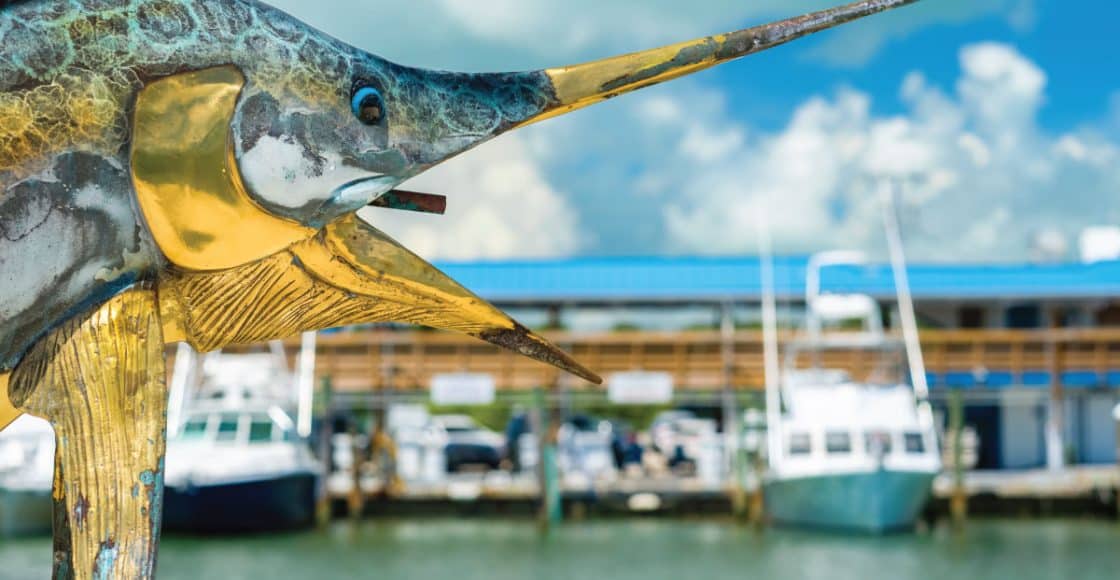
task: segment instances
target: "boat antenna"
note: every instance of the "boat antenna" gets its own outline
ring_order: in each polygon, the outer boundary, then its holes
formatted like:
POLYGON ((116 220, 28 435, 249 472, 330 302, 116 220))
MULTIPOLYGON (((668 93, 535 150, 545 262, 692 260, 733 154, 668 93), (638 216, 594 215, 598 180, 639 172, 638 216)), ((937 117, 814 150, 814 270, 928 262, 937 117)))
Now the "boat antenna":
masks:
POLYGON ((771 463, 781 454, 781 415, 779 350, 777 327, 777 311, 772 240, 768 221, 765 216, 760 214, 757 220, 757 230, 760 259, 760 272, 762 295, 763 344, 768 458, 771 463))
POLYGON ((926 428, 932 427, 932 412, 930 408, 928 381, 909 281, 903 244, 896 206, 898 183, 890 178, 881 181, 879 187, 884 223, 900 314, 907 360, 913 388, 920 407, 920 419, 926 428))

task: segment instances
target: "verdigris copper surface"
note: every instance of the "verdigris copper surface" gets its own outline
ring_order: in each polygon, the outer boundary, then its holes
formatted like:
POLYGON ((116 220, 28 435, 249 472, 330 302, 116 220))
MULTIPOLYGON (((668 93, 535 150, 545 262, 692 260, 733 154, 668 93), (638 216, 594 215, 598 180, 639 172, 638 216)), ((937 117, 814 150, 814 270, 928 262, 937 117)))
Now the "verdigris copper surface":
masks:
POLYGON ((165 393, 159 348, 166 342, 187 341, 202 351, 351 323, 397 320, 463 332, 597 381, 594 374, 354 215, 366 205, 440 212, 440 199, 393 190, 398 184, 463 151, 506 131, 790 41, 801 36, 917 0, 867 0, 786 21, 582 65, 519 73, 464 74, 408 68, 343 44, 255 0, 26 0, 0 3, 0 427, 23 410, 48 417, 59 431, 55 572, 58 577, 149 577, 154 574, 162 483, 165 393))

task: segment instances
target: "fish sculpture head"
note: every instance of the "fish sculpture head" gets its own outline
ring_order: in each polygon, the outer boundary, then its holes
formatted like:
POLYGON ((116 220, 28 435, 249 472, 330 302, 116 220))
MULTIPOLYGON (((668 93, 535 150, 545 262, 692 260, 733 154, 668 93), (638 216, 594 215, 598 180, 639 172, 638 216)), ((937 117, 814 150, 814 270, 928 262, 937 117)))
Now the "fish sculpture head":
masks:
POLYGON ((264 40, 258 48, 265 66, 245 68, 246 87, 233 120, 235 155, 249 193, 261 206, 314 228, 362 208, 401 183, 450 158, 510 130, 789 42, 805 35, 916 0, 867 0, 775 23, 584 64, 523 72, 470 74, 409 68, 322 36, 309 35, 294 58, 269 60, 269 55, 291 54, 283 35, 264 40))
MULTIPOLYGON (((337 43, 324 43, 319 59, 348 65, 316 68, 315 90, 290 91, 291 83, 276 83, 270 78, 255 78, 255 71, 247 70, 245 89, 232 121, 234 154, 249 194, 266 209, 311 227, 321 227, 338 218, 361 209, 405 181, 458 154, 526 122, 546 111, 555 98, 547 76, 539 72, 499 74, 465 74, 407 68, 337 43)), ((291 69, 263 73, 293 76, 305 73, 306 62, 294 62, 291 69)))
POLYGON ((8 271, 0 271, 0 379, 17 367, 24 354, 56 327, 132 287, 155 288, 166 342, 186 341, 202 351, 284 337, 303 331, 374 322, 412 323, 470 334, 599 383, 599 377, 355 215, 369 204, 415 210, 393 197, 400 183, 503 133, 770 48, 824 29, 918 0, 868 0, 760 26, 584 64, 523 72, 474 74, 424 70, 398 65, 334 39, 257 0, 135 0, 127 2, 25 0, 0 4, 0 200, 0 261, 8 271), (68 105, 28 112, 28 103, 56 103, 60 94, 68 105))

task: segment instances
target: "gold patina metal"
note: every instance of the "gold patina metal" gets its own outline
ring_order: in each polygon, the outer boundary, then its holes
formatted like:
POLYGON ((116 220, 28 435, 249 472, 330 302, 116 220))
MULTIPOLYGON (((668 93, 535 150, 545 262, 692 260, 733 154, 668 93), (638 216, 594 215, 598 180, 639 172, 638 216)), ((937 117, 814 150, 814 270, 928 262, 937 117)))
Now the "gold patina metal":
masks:
POLYGON ((691 74, 739 56, 720 58, 718 48, 727 43, 728 35, 718 35, 639 52, 622 55, 588 63, 544 70, 551 81, 561 106, 532 119, 527 124, 562 115, 606 100, 622 94, 691 74), (696 56, 690 55, 690 51, 697 52, 696 56))
POLYGON ((292 252, 309 273, 326 284, 355 295, 398 304, 416 310, 413 322, 428 326, 475 334, 490 329, 515 327, 512 319, 382 232, 352 214, 334 222, 316 238, 293 247, 292 252))
POLYGON ((231 122, 238 96, 245 82, 242 73, 234 67, 225 66, 177 75, 153 82, 139 93, 135 110, 131 170, 140 206, 154 238, 162 251, 173 264, 186 270, 213 271, 240 266, 271 255, 295 243, 313 236, 314 230, 267 212, 253 201, 245 190, 231 146, 231 122))
POLYGON ((153 578, 159 538, 163 459, 165 454, 167 389, 155 292, 139 289, 127 291, 86 315, 73 318, 36 343, 11 374, 11 401, 24 411, 51 421, 57 436, 54 495, 56 539, 66 542, 65 561, 55 561, 55 577, 85 577, 123 579, 153 578))
POLYGON ((166 338, 186 341, 202 352, 238 344, 248 344, 295 335, 302 331, 373 322, 411 323, 475 336, 569 371, 598 383, 599 377, 571 359, 558 348, 528 330, 360 218, 350 215, 330 224, 321 234, 265 259, 219 272, 176 270, 166 272, 160 282, 160 311, 166 338))
POLYGON ((0 375, 0 431, 2 431, 23 413, 12 404, 8 395, 8 389, 10 373, 4 373, 0 375))

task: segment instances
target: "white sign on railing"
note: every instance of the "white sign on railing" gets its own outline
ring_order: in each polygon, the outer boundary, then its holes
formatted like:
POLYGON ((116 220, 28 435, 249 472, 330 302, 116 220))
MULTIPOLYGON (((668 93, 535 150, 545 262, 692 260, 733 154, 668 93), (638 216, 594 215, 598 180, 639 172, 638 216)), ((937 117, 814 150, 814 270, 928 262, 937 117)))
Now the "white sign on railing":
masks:
POLYGON ((608 397, 612 403, 622 405, 654 405, 671 403, 673 396, 673 380, 671 374, 663 372, 651 372, 638 371, 632 372, 615 373, 609 377, 608 386, 608 397))
POLYGON ((433 375, 431 385, 431 399, 434 404, 442 406, 465 405, 487 405, 493 403, 495 399, 495 380, 491 375, 474 373, 453 373, 433 375))

